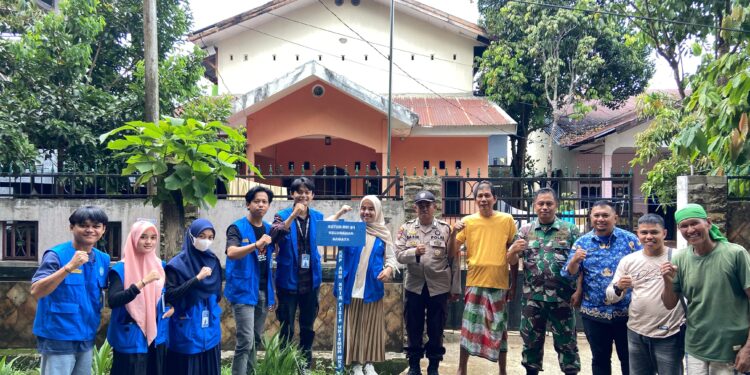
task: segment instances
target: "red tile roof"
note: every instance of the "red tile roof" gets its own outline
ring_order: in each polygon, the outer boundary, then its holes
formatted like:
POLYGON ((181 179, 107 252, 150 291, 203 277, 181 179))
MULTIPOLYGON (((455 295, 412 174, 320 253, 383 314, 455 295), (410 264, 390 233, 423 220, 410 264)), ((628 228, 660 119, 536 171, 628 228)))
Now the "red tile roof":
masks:
POLYGON ((450 126, 494 126, 515 124, 515 121, 498 106, 485 98, 477 97, 414 97, 400 96, 393 99, 395 103, 401 104, 417 114, 419 118, 418 126, 425 127, 450 126))

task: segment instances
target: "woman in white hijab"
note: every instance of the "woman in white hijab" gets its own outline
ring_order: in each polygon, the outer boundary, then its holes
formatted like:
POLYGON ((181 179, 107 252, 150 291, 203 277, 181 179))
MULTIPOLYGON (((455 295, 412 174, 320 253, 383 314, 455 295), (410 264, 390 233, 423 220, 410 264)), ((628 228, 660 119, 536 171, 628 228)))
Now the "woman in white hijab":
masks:
POLYGON ((380 201, 375 195, 364 196, 360 204, 360 217, 366 225, 366 242, 364 247, 342 247, 338 251, 344 251, 343 270, 343 289, 345 333, 345 364, 352 367, 352 373, 356 375, 377 375, 372 364, 385 361, 385 346, 386 338, 383 303, 384 291, 384 282, 388 281, 398 269, 391 234, 385 224, 380 201))

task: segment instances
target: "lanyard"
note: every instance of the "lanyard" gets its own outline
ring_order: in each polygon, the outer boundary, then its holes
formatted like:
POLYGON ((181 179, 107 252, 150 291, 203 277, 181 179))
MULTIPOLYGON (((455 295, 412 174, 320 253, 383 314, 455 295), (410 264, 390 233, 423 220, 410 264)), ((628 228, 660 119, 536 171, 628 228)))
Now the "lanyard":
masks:
POLYGON ((297 227, 299 234, 302 238, 302 239, 306 241, 309 231, 310 220, 309 215, 308 217, 305 221, 305 228, 304 232, 303 232, 300 224, 302 219, 298 218, 296 218, 297 222, 297 227))

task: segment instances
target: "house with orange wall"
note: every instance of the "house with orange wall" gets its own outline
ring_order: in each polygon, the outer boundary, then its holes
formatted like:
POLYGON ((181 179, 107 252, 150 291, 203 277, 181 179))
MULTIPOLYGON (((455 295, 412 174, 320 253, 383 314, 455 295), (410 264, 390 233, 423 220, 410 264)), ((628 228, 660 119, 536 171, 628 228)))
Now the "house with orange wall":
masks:
POLYGON ((485 98, 473 95, 474 60, 489 43, 484 30, 477 25, 412 0, 396 0, 395 13, 391 118, 390 130, 388 124, 388 81, 389 1, 276 0, 191 33, 188 38, 211 54, 206 60, 207 76, 217 84, 220 93, 233 95, 237 98, 230 124, 247 128, 247 157, 264 171, 271 169, 284 174, 304 168, 311 173, 330 173, 334 164, 338 173, 353 174, 355 169, 385 172, 390 160, 390 170, 436 169, 440 174, 468 169, 485 171, 492 160, 507 159, 507 148, 490 146, 490 142, 504 146, 504 138, 515 133, 515 121, 501 108, 485 98))

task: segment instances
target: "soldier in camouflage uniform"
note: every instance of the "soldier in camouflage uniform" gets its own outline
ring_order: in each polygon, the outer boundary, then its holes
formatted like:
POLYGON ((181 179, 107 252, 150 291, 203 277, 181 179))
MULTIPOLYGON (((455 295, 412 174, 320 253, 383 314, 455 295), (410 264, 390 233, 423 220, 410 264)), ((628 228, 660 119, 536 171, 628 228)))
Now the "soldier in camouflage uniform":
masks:
MULTIPOLYGON (((564 221, 556 217, 558 199, 553 189, 543 188, 536 192, 534 198, 534 209, 538 219, 522 226, 515 241, 510 250, 513 257, 517 256, 523 263, 524 278, 520 332, 524 343, 522 355, 522 365, 526 368, 527 374, 537 374, 541 371, 546 327, 549 321, 553 337, 554 345, 562 372, 566 374, 576 374, 581 370, 576 338, 575 319, 572 306, 581 303, 581 288, 576 289, 576 281, 562 277, 559 272, 566 262, 569 250, 579 235, 579 230, 574 224, 564 221)), ((513 264, 513 258, 508 261, 513 264)))

